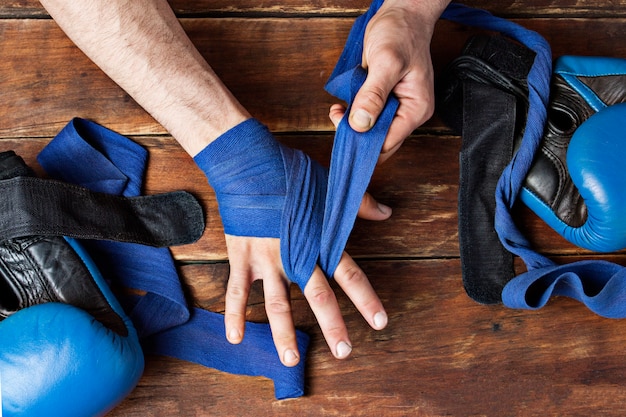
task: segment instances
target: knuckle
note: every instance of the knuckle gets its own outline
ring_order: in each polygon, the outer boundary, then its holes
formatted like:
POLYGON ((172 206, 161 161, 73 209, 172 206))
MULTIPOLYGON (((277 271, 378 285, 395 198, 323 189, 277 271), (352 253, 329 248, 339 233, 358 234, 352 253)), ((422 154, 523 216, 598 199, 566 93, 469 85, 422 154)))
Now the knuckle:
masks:
POLYGON ((238 284, 234 284, 229 282, 229 284, 227 290, 227 295, 232 298, 235 299, 243 299, 247 297, 247 290, 242 286, 238 284))
POLYGON ((226 311, 225 312, 225 321, 227 325, 229 324, 238 323, 244 321, 245 321, 246 317, 245 311, 236 311, 228 310, 226 311))
POLYGON ((356 265, 353 265, 348 267, 342 272, 341 279, 344 283, 351 286, 353 285, 357 285, 368 280, 364 272, 356 265))
POLYGON ((416 126, 419 126, 434 115, 435 107, 433 100, 427 99, 429 100, 425 100, 424 104, 421 112, 416 112, 414 115, 413 121, 416 126))
POLYGON ((276 344, 284 345, 288 345, 292 343, 294 339, 294 338, 290 333, 286 332, 279 332, 273 331, 273 338, 276 344))
POLYGON ((274 315, 278 315, 289 314, 291 311, 291 306, 288 300, 281 298, 272 298, 267 300, 265 306, 266 304, 266 310, 268 314, 274 315))
POLYGON ((363 98, 364 102, 377 108, 382 108, 386 102, 387 92, 382 88, 378 86, 370 86, 364 93, 363 98))
POLYGON ((335 298, 334 292, 330 288, 320 287, 316 287, 311 290, 310 303, 317 305, 326 305, 333 301, 335 298))
POLYGON ((334 325, 336 326, 331 326, 324 329, 324 333, 326 337, 326 338, 333 339, 341 339, 345 332, 345 327, 338 325, 334 325))

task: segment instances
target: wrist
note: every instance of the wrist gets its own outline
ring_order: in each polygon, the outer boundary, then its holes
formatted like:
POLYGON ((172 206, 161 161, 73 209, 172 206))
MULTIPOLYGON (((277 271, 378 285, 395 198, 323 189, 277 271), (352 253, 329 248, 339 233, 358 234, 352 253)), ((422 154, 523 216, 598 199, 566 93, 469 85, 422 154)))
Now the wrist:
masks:
POLYGON ((199 115, 197 120, 186 123, 183 131, 175 131, 168 129, 186 151, 193 157, 194 157, 209 145, 227 133, 252 117, 240 104, 234 103, 231 107, 224 106, 224 110, 218 114, 199 115))
POLYGON ((249 118, 227 131, 210 143, 194 157, 194 161, 202 169, 215 192, 225 233, 233 236, 279 237, 282 206, 286 189, 285 171, 281 147, 266 126, 255 119, 249 118))

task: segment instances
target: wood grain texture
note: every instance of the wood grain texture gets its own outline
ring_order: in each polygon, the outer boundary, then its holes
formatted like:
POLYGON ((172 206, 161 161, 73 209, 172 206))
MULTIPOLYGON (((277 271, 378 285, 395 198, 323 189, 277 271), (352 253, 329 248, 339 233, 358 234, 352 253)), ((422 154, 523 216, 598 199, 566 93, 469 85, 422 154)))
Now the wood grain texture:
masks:
MULTIPOLYGON (((179 16, 211 14, 269 14, 290 16, 295 15, 353 15, 363 13, 369 6, 370 0, 272 0, 260 2, 256 0, 240 0, 236 1, 228 0, 169 0, 170 4, 179 16)), ((570 0, 566 1, 558 0, 507 0, 494 2, 489 0, 468 0, 461 3, 471 6, 486 9, 495 14, 507 17, 519 16, 536 17, 549 15, 556 16, 578 16, 582 17, 601 16, 614 17, 618 15, 625 16, 626 0, 570 0)), ((47 13, 37 0, 1 0, 0 5, 0 16, 18 17, 46 17, 47 13)))
MULTIPOLYGON (((379 200, 393 208, 392 218, 379 222, 357 219, 346 250, 357 259, 380 258, 434 258, 459 256, 457 203, 458 185, 458 154, 460 147, 460 138, 452 136, 419 135, 408 138, 401 150, 389 162, 377 168, 368 189, 379 200)), ((222 226, 217 210, 215 196, 204 175, 171 137, 135 137, 134 139, 149 150, 150 156, 144 190, 147 195, 183 189, 194 194, 202 203, 206 216, 206 231, 197 243, 172 248, 173 255, 180 261, 222 261, 227 259, 222 226)), ((548 254, 574 254, 589 253, 567 243, 528 210, 520 209, 518 218, 521 226, 537 249, 548 254)), ((323 165, 328 166, 333 137, 327 135, 280 135, 280 141, 288 146, 301 149, 323 165)), ((21 138, 0 140, 0 151, 14 150, 43 175, 41 169, 37 167, 36 154, 49 142, 48 138, 32 139, 21 138)))
MULTIPOLYGON (((378 167, 369 189, 373 195, 394 209, 393 217, 386 222, 357 221, 347 249, 367 274, 390 314, 389 327, 379 333, 370 329, 337 285, 333 282, 355 348, 352 357, 344 362, 332 359, 312 313, 298 288, 291 288, 295 324, 313 337, 307 361, 306 395, 299 399, 276 401, 270 380, 230 375, 174 359, 150 356, 138 387, 110 415, 115 417, 184 416, 522 416, 623 416, 626 405, 626 368, 623 361, 626 338, 623 321, 596 317, 583 306, 566 298, 555 298, 541 311, 520 311, 476 304, 466 296, 462 286, 457 232, 458 154, 462 141, 434 118, 407 140, 402 148, 387 164, 378 167)), ((36 0, 0 0, 0 151, 14 149, 43 177, 36 155, 73 116, 88 117, 132 138, 151 152, 145 185, 146 194, 185 189, 197 195, 207 214, 207 229, 198 243, 172 248, 190 305, 218 312, 224 311, 224 294, 229 271, 224 240, 213 191, 193 161, 158 124, 81 53, 56 26, 36 0)), ((245 106, 272 129, 283 144, 303 150, 327 166, 332 146, 332 127, 326 115, 334 100, 322 90, 356 15, 367 8, 369 0, 239 0, 170 0, 192 40, 245 106)), ((470 0, 466 4, 482 7, 538 31, 550 42, 555 57, 566 54, 626 57, 626 0, 510 0, 504 1, 470 0)), ((626 251, 605 255, 592 254, 568 244, 522 206, 517 214, 520 226, 537 249, 562 263, 583 259, 605 259, 626 265, 626 251)), ((442 21, 436 28, 432 50, 436 73, 457 55, 465 41, 475 30, 442 21)), ((246 319, 266 323, 262 288, 258 281, 252 286, 246 319)), ((521 273, 525 266, 517 259, 516 270, 521 273)))

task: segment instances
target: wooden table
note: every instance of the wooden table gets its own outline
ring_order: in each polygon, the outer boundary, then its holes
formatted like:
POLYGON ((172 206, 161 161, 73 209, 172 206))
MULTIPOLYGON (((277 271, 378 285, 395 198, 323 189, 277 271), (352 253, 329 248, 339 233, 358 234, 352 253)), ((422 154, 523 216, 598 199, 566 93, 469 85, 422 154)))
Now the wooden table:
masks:
MULTIPOLYGON (((393 218, 381 223, 358 221, 347 249, 359 261, 389 312, 389 326, 379 333, 371 330, 339 289, 337 294, 355 346, 350 360, 337 361, 330 354, 310 310, 297 287, 292 290, 296 325, 311 335, 304 398, 276 401, 271 380, 230 375, 174 359, 148 356, 144 375, 135 390, 110 416, 495 416, 623 416, 626 412, 626 322, 597 317, 575 301, 556 297, 542 310, 530 312, 476 304, 462 289, 457 228, 458 156, 461 140, 434 118, 412 135, 391 161, 377 169, 369 191, 394 208, 393 218)), ((185 189, 200 197, 207 213, 207 229, 197 244, 172 248, 193 305, 221 313, 228 268, 224 241, 213 192, 200 171, 163 128, 99 70, 65 36, 35 0, 1 1, 0 6, 0 150, 14 149, 36 168, 35 155, 74 116, 92 119, 135 140, 150 149, 150 160, 145 189, 146 194, 185 189)), ((327 165, 334 133, 326 114, 333 100, 323 89, 355 17, 368 8, 368 0, 170 1, 195 44, 249 111, 271 128, 282 142, 305 151, 327 165)), ((466 4, 484 8, 538 31, 550 42, 555 57, 566 54, 626 57, 626 1, 592 0, 562 1, 534 0, 487 1, 473 0, 466 4)), ((527 211, 522 210, 522 226, 538 250, 560 261, 600 257, 568 244, 527 211)), ((457 55, 472 30, 443 21, 437 27, 433 43, 433 58, 436 72, 457 55)), ((255 283, 249 303, 248 320, 266 322, 261 287, 255 283)), ((601 257, 625 264, 624 251, 601 257)))

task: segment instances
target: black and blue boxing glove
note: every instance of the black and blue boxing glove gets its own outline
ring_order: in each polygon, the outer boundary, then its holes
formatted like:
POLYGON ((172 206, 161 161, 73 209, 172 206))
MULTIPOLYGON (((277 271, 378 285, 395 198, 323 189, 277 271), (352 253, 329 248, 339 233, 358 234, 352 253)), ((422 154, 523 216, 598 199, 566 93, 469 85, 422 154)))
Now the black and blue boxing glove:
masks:
MULTIPOLYGON (((93 262, 76 240, 59 236, 27 236, 0 241, 0 397, 3 417, 18 416, 79 417, 104 415, 123 400, 137 384, 143 372, 144 358, 136 331, 93 262)), ((31 174, 19 157, 11 153, 3 153, 0 163, 0 177, 22 176, 31 174)))
POLYGON ((549 225, 571 243, 593 251, 608 252, 626 248, 626 177, 622 174, 626 152, 626 59, 591 57, 564 56, 558 59, 555 64, 547 122, 541 147, 537 153, 520 194, 521 200, 549 225))
POLYGON ((61 238, 39 238, 35 237, 2 243, 2 270, 0 280, 3 314, 11 314, 0 323, 0 378, 3 416, 102 416, 123 400, 136 385, 143 372, 144 358, 135 330, 92 262, 75 240, 61 238), (17 307, 21 309, 14 312, 9 311, 17 307), (8 270, 6 260, 11 263, 8 270))

